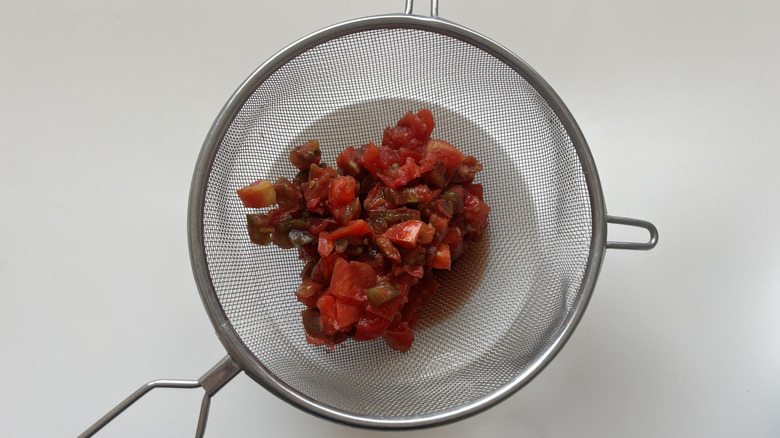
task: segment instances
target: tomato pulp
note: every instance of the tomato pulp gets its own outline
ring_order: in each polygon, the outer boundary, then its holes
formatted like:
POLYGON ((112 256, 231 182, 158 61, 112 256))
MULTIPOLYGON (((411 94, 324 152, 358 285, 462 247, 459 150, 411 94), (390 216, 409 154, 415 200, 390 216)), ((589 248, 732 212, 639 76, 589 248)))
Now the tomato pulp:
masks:
POLYGON ((370 142, 359 147, 349 146, 338 155, 335 168, 322 163, 319 143, 314 139, 290 151, 290 161, 300 172, 291 180, 282 178, 273 183, 261 179, 236 192, 246 208, 257 208, 279 205, 267 213, 247 213, 247 229, 251 242, 260 245, 274 244, 285 249, 296 248, 305 264, 301 274, 302 282, 294 294, 305 307, 301 313, 306 340, 312 344, 333 347, 349 338, 359 341, 370 341, 381 337, 391 349, 408 351, 414 339, 412 329, 420 318, 420 313, 438 286, 433 270, 450 268, 453 260, 463 253, 467 244, 480 236, 486 228, 490 207, 483 201, 483 187, 473 180, 483 165, 474 157, 465 155, 450 143, 430 137, 435 125, 431 111, 423 109, 415 113, 409 111, 395 125, 384 130, 381 145, 370 142))

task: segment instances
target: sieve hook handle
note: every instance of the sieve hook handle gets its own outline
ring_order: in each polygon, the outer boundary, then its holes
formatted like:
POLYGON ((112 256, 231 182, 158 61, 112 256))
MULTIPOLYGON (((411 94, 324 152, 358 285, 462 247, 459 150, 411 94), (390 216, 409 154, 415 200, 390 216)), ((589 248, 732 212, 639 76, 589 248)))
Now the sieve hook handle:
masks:
MULTIPOLYGON (((431 5, 430 16, 434 18, 438 18, 438 0, 431 0, 431 5)), ((406 0, 404 14, 412 14, 413 10, 413 6, 414 0, 406 0)))
POLYGON ((648 242, 632 242, 610 241, 606 241, 606 248, 637 250, 650 250, 656 246, 658 239, 658 232, 656 227, 648 221, 632 218, 607 215, 607 223, 625 225, 638 227, 646 229, 650 235, 648 242))
POLYGON ((203 437, 207 420, 211 397, 241 371, 240 367, 227 355, 213 367, 198 380, 157 380, 146 383, 105 415, 82 434, 78 438, 91 437, 135 402, 154 388, 195 388, 202 387, 205 391, 201 405, 199 418, 195 436, 197 438, 203 437))

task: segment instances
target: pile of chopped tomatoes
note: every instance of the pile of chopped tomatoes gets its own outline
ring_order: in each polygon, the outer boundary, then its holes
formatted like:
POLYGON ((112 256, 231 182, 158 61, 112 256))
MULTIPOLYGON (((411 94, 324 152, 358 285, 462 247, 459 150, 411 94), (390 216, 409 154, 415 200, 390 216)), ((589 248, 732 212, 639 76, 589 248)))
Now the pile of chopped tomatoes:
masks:
POLYGON ((485 230, 490 207, 483 202, 483 187, 472 180, 483 167, 474 157, 465 155, 450 143, 430 137, 434 127, 433 114, 425 108, 417 113, 407 112, 394 127, 386 127, 380 146, 371 142, 359 147, 349 146, 338 155, 335 168, 322 163, 318 141, 309 141, 291 151, 290 162, 301 171, 291 180, 281 178, 274 183, 260 179, 236 192, 247 208, 277 207, 267 212, 247 214, 247 228, 251 242, 260 245, 274 244, 285 249, 296 248, 305 265, 301 274, 302 282, 294 294, 307 308, 301 312, 307 342, 332 348, 350 337, 357 341, 368 341, 383 337, 388 347, 407 352, 413 341, 412 329, 420 318, 420 311, 439 287, 432 269, 450 269, 452 261, 464 252, 465 246, 485 230))

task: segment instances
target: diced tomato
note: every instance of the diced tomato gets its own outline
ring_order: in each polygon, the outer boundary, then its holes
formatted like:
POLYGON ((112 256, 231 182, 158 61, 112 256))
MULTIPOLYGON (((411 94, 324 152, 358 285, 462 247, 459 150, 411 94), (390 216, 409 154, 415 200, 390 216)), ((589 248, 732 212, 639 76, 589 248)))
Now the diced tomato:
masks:
POLYGON ((374 314, 368 313, 364 313, 363 315, 356 325, 356 331, 353 338, 357 341, 369 341, 378 338, 384 334, 391 321, 374 314))
POLYGON ((319 261, 314 267, 311 276, 312 279, 317 282, 323 284, 330 284, 335 264, 338 259, 345 259, 342 254, 334 252, 326 256, 322 256, 319 261))
POLYGON ((426 185, 414 185, 416 186, 404 187, 399 189, 391 190, 390 193, 394 204, 398 205, 411 204, 418 204, 427 202, 433 198, 433 193, 426 185))
POLYGON ((465 184, 464 187, 467 191, 478 197, 481 200, 483 200, 483 186, 480 184, 476 184, 473 183, 469 184, 465 184))
POLYGON ((336 321, 340 331, 346 331, 352 328, 353 325, 358 322, 361 316, 361 309, 356 305, 336 299, 336 321))
POLYGON ((335 240, 341 238, 351 236, 361 236, 372 233, 371 227, 362 219, 358 219, 350 222, 346 225, 338 228, 331 233, 331 238, 335 240))
POLYGON ((447 244, 451 244, 456 242, 462 239, 462 231, 457 227, 447 227, 446 232, 440 242, 447 244))
POLYGON ((342 206, 338 206, 334 207, 331 205, 330 209, 333 216, 337 219, 339 224, 345 225, 351 221, 356 220, 360 216, 361 212, 361 206, 359 198, 354 198, 351 202, 347 204, 342 206))
POLYGON ((422 221, 416 220, 410 220, 394 225, 388 229, 385 235, 392 242, 400 246, 408 248, 412 248, 416 245, 423 223, 422 221))
POLYGON ((432 113, 427 108, 414 113, 409 111, 401 118, 395 127, 389 127, 385 129, 383 136, 383 145, 387 145, 396 149, 404 145, 408 144, 414 140, 423 141, 429 137, 435 125, 432 113))
POLYGON ((374 237, 374 242, 380 250, 384 256, 395 263, 399 263, 401 260, 401 256, 399 251, 386 236, 382 235, 378 235, 374 237))
POLYGON ((415 163, 419 163, 423 153, 422 143, 418 146, 414 146, 402 147, 398 150, 399 162, 405 163, 407 160, 407 158, 411 158, 415 163))
POLYGON ((270 244, 272 240, 271 233, 275 230, 268 216, 264 214, 246 214, 247 224, 247 228, 251 243, 265 246, 270 244))
POLYGON ((262 208, 276 204, 276 193, 272 183, 263 179, 259 179, 253 183, 238 190, 237 193, 244 206, 248 208, 262 208))
POLYGON ((430 244, 433 240, 436 229, 432 226, 428 224, 422 223, 422 224, 418 238, 418 242, 425 245, 430 244))
POLYGON ((309 187, 305 190, 304 194, 307 209, 315 213, 322 214, 325 212, 325 205, 324 203, 327 197, 329 186, 329 180, 326 178, 314 179, 309 183, 309 187))
POLYGON ((320 312, 320 326, 324 335, 332 335, 337 332, 339 328, 337 320, 336 309, 336 298, 330 294, 324 294, 317 300, 317 307, 320 312))
POLYGON ((337 221, 331 218, 317 218, 313 217, 307 219, 306 223, 309 233, 313 236, 318 236, 321 232, 335 229, 338 225, 337 221))
POLYGON ((377 175, 389 188, 395 188, 403 186, 421 175, 422 171, 412 157, 406 157, 404 164, 399 166, 397 163, 393 164, 389 167, 377 173, 377 175))
POLYGON ((314 345, 326 345, 333 350, 334 346, 342 342, 347 339, 346 334, 339 332, 332 335, 326 335, 324 334, 320 325, 320 313, 318 309, 309 308, 302 311, 301 314, 307 342, 314 345))
POLYGON ((290 210, 299 210, 299 201, 303 196, 298 188, 285 178, 279 178, 273 185, 275 193, 276 201, 281 209, 290 210))
POLYGON ((472 156, 466 156, 462 163, 455 168, 454 174, 452 180, 453 183, 468 183, 472 182, 476 174, 482 170, 482 164, 472 156))
POLYGON ((441 162, 446 169, 455 169, 466 157, 454 146, 446 141, 435 139, 430 139, 425 143, 423 156, 420 162, 421 166, 424 170, 432 170, 437 162, 441 162))
POLYGON ((317 294, 325 288, 325 286, 310 279, 308 279, 303 281, 301 285, 298 288, 295 293, 299 297, 311 297, 317 294))
POLYGON ((330 255, 333 250, 335 246, 335 239, 330 237, 330 233, 326 232, 322 232, 319 234, 318 245, 318 251, 321 256, 326 256, 330 255))
POLYGON ((371 233, 372 231, 371 227, 364 221, 359 219, 360 220, 354 220, 330 233, 326 232, 321 232, 319 236, 318 245, 318 250, 321 255, 325 256, 331 253, 335 246, 335 241, 342 238, 353 236, 359 237, 371 233))
POLYGON ((476 195, 468 194, 464 202, 464 207, 463 216, 469 224, 475 227, 478 227, 485 222, 490 211, 490 207, 482 201, 476 195))
POLYGON ((401 312, 402 316, 401 320, 407 323, 410 328, 414 327, 419 319, 419 311, 425 307, 433 294, 438 287, 438 283, 432 272, 428 270, 420 281, 411 287, 408 294, 408 303, 403 307, 401 312))
POLYGON ((363 166, 360 164, 359 155, 356 154, 356 149, 352 146, 348 146, 345 150, 341 152, 337 158, 337 166, 344 171, 345 174, 355 177, 363 170, 363 166))
POLYGON ((405 352, 409 350, 412 344, 414 337, 410 327, 404 322, 390 324, 384 335, 384 339, 388 346, 393 349, 398 351, 405 352))
POLYGON ((317 164, 320 162, 321 154, 319 147, 319 142, 316 140, 311 140, 295 148, 291 151, 289 157, 292 164, 297 168, 302 171, 308 170, 312 164, 317 164))
POLYGON ((448 183, 447 170, 441 162, 437 161, 435 163, 426 165, 424 169, 422 167, 420 171, 423 171, 422 178, 425 183, 432 187, 441 189, 447 186, 448 183))
POLYGON ((437 269, 443 269, 450 270, 451 265, 451 261, 449 245, 443 243, 436 248, 431 259, 430 258, 429 264, 432 268, 437 269))
POLYGON ((380 152, 378 147, 373 142, 369 142, 365 147, 363 151, 362 160, 361 164, 365 167, 364 168, 374 175, 375 175, 382 169, 380 159, 380 152))
POLYGON ((418 278, 422 278, 424 274, 424 267, 421 263, 416 265, 403 265, 402 270, 410 275, 418 278))
POLYGON ((375 286, 365 290, 365 294, 369 302, 374 306, 379 306, 392 299, 397 297, 401 293, 397 287, 388 281, 383 281, 375 286))
POLYGON ((367 213, 372 216, 379 212, 395 208, 395 205, 390 198, 391 194, 391 190, 382 183, 377 183, 366 196, 365 200, 363 202, 363 206, 367 213))
POLYGON ((337 207, 347 205, 355 199, 356 195, 355 193, 356 183, 355 179, 351 176, 338 176, 330 182, 328 200, 331 207, 337 207))
POLYGON ((307 341, 312 344, 318 345, 322 345, 326 344, 325 336, 320 325, 320 313, 318 309, 307 308, 301 312, 301 315, 303 320, 303 324, 306 335, 307 341))
POLYGON ((376 275, 373 270, 368 264, 359 262, 348 262, 343 259, 339 259, 335 263, 329 291, 333 295, 341 299, 357 304, 362 304, 366 302, 365 289, 374 285, 376 275))
POLYGON ((366 311, 372 313, 385 319, 391 321, 406 301, 407 297, 406 294, 399 294, 398 296, 377 306, 372 305, 370 303, 366 305, 366 311))

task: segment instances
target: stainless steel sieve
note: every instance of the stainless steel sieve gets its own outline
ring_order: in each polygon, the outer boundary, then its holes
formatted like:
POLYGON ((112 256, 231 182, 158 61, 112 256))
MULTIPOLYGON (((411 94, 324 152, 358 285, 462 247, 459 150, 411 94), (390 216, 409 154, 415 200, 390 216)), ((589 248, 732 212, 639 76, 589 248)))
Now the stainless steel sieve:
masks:
POLYGON ((90 436, 154 387, 204 387, 205 392, 196 436, 203 435, 211 396, 241 370, 278 397, 312 414, 348 425, 384 429, 407 429, 433 426, 459 420, 488 408, 523 387, 552 360, 574 330, 589 302, 606 248, 645 250, 654 248, 659 234, 650 222, 607 215, 596 168, 581 130, 559 97, 535 71, 507 49, 481 35, 438 17, 436 0, 432 1, 430 16, 412 15, 412 0, 407 0, 404 13, 357 19, 325 28, 292 44, 261 65, 228 100, 208 133, 194 172, 189 203, 188 227, 192 266, 203 302, 228 355, 198 381, 150 381, 81 435, 90 436), (382 128, 392 124, 407 111, 430 108, 437 123, 433 136, 450 142, 485 165, 477 180, 484 185, 486 202, 492 206, 487 235, 454 263, 452 271, 437 276, 441 285, 416 327, 414 345, 407 354, 391 350, 381 342, 346 342, 332 352, 306 344, 301 325, 301 306, 293 296, 302 266, 294 251, 252 245, 246 235, 244 209, 234 191, 260 177, 272 180, 295 172, 286 158, 290 148, 314 137, 320 141, 324 161, 331 163, 343 147, 381 141, 382 128), (648 242, 611 242, 606 239, 608 222, 648 229, 648 242))

